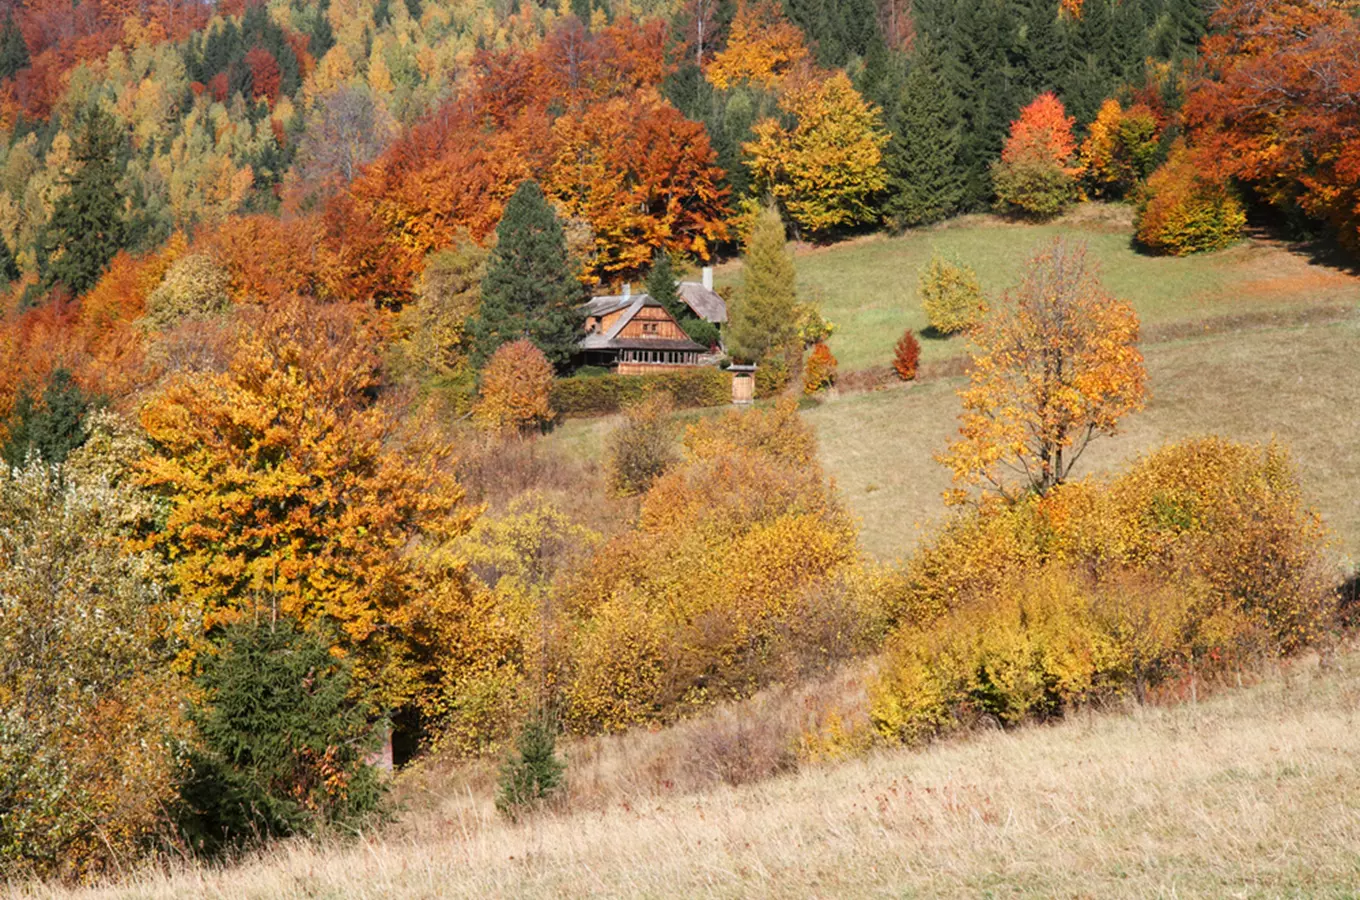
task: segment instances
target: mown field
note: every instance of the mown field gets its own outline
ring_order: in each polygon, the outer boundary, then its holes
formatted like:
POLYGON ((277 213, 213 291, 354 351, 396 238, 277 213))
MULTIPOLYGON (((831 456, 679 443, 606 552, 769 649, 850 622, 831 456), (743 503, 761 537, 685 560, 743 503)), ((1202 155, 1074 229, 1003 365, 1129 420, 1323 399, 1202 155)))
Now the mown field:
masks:
POLYGON ((886 751, 853 761, 815 766, 758 783, 669 796, 648 788, 583 811, 550 813, 516 825, 497 818, 488 793, 451 778, 402 826, 333 847, 303 842, 280 846, 229 870, 182 868, 133 876, 120 887, 80 893, 28 887, 26 897, 134 898, 625 897, 1353 897, 1360 884, 1360 741, 1354 715, 1360 700, 1360 653, 1302 660, 1266 674, 1261 683, 1180 704, 1083 713, 1056 725, 989 732, 922 750, 886 751))

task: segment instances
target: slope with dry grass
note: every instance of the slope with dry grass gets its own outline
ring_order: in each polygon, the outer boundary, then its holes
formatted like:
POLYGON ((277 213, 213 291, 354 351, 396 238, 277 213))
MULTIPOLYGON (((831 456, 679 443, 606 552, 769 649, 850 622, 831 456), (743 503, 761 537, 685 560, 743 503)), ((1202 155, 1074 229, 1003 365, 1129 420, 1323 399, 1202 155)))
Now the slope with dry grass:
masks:
MULTIPOLYGON (((1332 320, 1307 324, 1237 330, 1144 345, 1151 394, 1146 410, 1125 419, 1118 436, 1092 443, 1077 474, 1106 472, 1159 445, 1195 435, 1216 434, 1240 441, 1267 442, 1275 438, 1291 450, 1310 500, 1321 510, 1350 566, 1360 560, 1360 417, 1360 312, 1332 320)), ((949 483, 947 471, 933 460, 954 432, 960 407, 955 391, 964 381, 957 377, 833 399, 804 416, 817 427, 823 462, 861 522, 864 546, 886 560, 908 554, 930 526, 946 514, 939 497, 949 483)))
POLYGON ((119 887, 81 893, 30 890, 26 897, 363 897, 986 896, 1103 897, 1126 896, 1354 896, 1360 882, 1360 653, 1352 651, 1271 669, 1257 684, 1178 704, 1082 713, 1056 725, 982 734, 918 751, 886 751, 850 762, 817 766, 754 784, 669 794, 643 776, 629 789, 626 775, 646 771, 648 755, 634 746, 596 748, 611 755, 619 791, 581 811, 551 812, 514 826, 497 819, 487 792, 453 778, 401 827, 333 847, 302 843, 279 847, 228 871, 189 868, 134 877, 119 887))

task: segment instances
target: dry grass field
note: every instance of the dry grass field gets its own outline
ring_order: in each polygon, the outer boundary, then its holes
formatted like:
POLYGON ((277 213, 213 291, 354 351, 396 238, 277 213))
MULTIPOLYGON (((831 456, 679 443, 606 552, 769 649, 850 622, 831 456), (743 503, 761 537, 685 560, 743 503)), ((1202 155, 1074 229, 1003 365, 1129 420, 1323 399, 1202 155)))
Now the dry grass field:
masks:
MULTIPOLYGON (((1152 396, 1145 411, 1126 418, 1121 435, 1093 442, 1077 473, 1108 471, 1165 442, 1209 432, 1256 443, 1277 439, 1291 450, 1309 495, 1334 532, 1339 552, 1354 566, 1360 559, 1360 346, 1360 309, 1340 319, 1312 324, 1245 329, 1143 345, 1152 396)), ((823 461, 861 521, 863 545, 882 559, 908 554, 925 528, 946 514, 939 497, 948 484, 948 473, 932 459, 954 433, 959 407, 955 392, 964 379, 953 378, 830 399, 804 416, 817 427, 823 461)))
POLYGON ((608 758, 574 768, 579 779, 606 771, 620 789, 584 809, 550 812, 517 825, 497 818, 485 788, 456 777, 442 780, 400 826, 338 845, 286 844, 229 870, 179 867, 129 876, 120 886, 80 892, 29 888, 16 896, 55 898, 138 898, 637 897, 1355 897, 1360 883, 1360 653, 1348 652, 1273 669, 1245 689, 1226 689, 1198 702, 1082 713, 1059 724, 980 734, 918 751, 884 751, 853 761, 812 766, 753 784, 668 794, 644 771, 655 764, 647 742, 671 738, 642 735, 594 749, 608 758))

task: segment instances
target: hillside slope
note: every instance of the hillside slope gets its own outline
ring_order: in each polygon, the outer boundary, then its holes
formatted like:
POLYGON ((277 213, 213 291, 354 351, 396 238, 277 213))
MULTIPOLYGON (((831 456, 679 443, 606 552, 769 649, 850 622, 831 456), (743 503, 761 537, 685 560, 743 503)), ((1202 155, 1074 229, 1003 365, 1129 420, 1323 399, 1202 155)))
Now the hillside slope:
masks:
POLYGON ((837 896, 1353 896, 1360 882, 1360 737, 1355 717, 1360 694, 1360 653, 1350 652, 1321 661, 1313 657, 1272 673, 1257 685, 1185 704, 1084 714, 1057 725, 986 734, 917 752, 897 751, 839 765, 815 768, 753 786, 664 799, 643 797, 596 812, 547 816, 516 827, 497 820, 488 798, 450 791, 442 806, 388 836, 376 835, 350 846, 326 849, 299 843, 226 872, 202 870, 136 879, 122 889, 85 893, 80 897, 276 897, 837 896))

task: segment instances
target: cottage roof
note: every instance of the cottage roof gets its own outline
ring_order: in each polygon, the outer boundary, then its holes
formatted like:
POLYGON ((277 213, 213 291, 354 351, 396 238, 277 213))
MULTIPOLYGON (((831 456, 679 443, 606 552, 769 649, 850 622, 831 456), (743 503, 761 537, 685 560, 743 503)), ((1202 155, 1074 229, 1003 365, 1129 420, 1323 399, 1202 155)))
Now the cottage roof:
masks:
POLYGON ((619 339, 618 336, 643 307, 661 307, 660 303, 646 294, 626 296, 594 297, 585 307, 588 316, 604 316, 626 306, 625 312, 613 324, 607 332, 591 332, 578 342, 578 347, 583 350, 636 349, 673 350, 703 352, 709 349, 691 340, 653 338, 639 339, 619 339))
MULTIPOLYGON (((698 282, 678 282, 677 287, 678 296, 698 317, 715 324, 725 323, 728 319, 726 303, 720 295, 698 282)), ((582 308, 587 317, 603 317, 630 306, 640 298, 645 298, 652 305, 660 305, 646 293, 626 295, 604 295, 593 297, 582 308)))
POLYGON ((728 319, 726 303, 722 297, 714 291, 697 282, 682 282, 677 285, 679 296, 697 316, 715 324, 725 323, 728 319))

